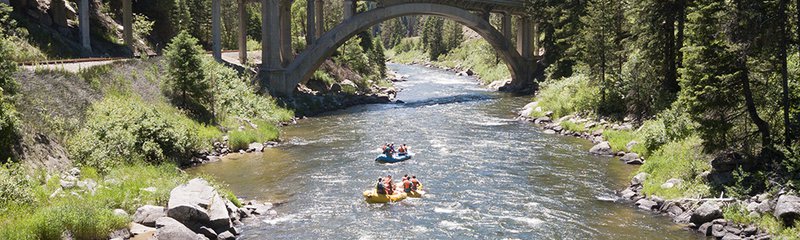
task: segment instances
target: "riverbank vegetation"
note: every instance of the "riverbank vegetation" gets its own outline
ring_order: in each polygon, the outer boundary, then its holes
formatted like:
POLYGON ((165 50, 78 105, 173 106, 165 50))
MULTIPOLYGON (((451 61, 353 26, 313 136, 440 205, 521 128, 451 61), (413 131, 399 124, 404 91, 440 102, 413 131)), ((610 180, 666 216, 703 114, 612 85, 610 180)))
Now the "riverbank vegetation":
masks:
MULTIPOLYGON (((615 151, 637 152, 646 159, 639 171, 649 174, 643 185, 645 194, 668 198, 729 196, 741 199, 763 193, 775 197, 781 194, 796 194, 800 187, 798 160, 800 124, 800 92, 798 60, 796 24, 789 16, 799 9, 787 1, 696 1, 689 4, 684 1, 641 1, 629 3, 598 0, 578 5, 565 2, 529 1, 532 11, 536 9, 535 21, 543 31, 543 47, 547 50, 542 61, 545 66, 547 79, 535 100, 540 108, 532 113, 530 117, 541 117, 552 111, 552 117, 574 116, 632 123, 634 128, 606 131, 602 133, 615 151), (668 179, 679 179, 683 182, 675 188, 661 187, 668 179), (632 141, 642 146, 637 149, 623 149, 632 141)), ((784 238, 797 238, 796 222, 767 220, 773 216, 763 215, 757 219, 737 218, 732 206, 725 212, 727 217, 749 222, 762 223, 763 227, 784 238)))
MULTIPOLYGON (((167 51, 191 53, 191 56, 169 54, 164 58, 119 61, 112 64, 87 68, 75 73, 64 70, 17 70, 15 62, 8 58, 10 45, 6 38, 0 38, 0 94, 2 102, 2 165, 0 174, 0 239, 56 239, 68 236, 79 239, 106 239, 112 231, 126 227, 131 220, 129 215, 115 214, 115 208, 131 213, 144 204, 165 205, 171 189, 191 178, 179 169, 200 153, 211 150, 212 143, 223 140, 224 135, 230 135, 232 141, 262 142, 276 140, 280 134, 275 125, 295 117, 292 111, 279 107, 273 98, 260 94, 250 84, 249 76, 243 76, 207 57, 187 34, 174 40, 167 51), (176 94, 183 86, 191 86, 193 95, 176 94), (165 64, 180 59, 193 59, 192 64, 165 64), (181 73, 200 72, 196 76, 181 73), (178 79, 178 75, 194 78, 178 79), (257 134, 249 134, 254 128, 257 134)), ((218 189, 235 204, 239 200, 219 184, 218 189)))

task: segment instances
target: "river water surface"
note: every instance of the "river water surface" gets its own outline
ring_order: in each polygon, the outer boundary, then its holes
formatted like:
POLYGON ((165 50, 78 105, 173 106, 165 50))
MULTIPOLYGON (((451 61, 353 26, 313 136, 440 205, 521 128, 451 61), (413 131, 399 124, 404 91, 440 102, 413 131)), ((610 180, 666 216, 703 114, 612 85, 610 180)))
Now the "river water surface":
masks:
POLYGON ((670 222, 668 218, 657 217, 624 204, 614 203, 614 190, 623 188, 635 169, 614 159, 588 155, 589 142, 581 139, 544 134, 530 123, 516 121, 514 111, 526 104, 531 97, 516 97, 483 89, 472 79, 436 69, 394 64, 389 68, 408 76, 408 81, 396 84, 404 90, 396 96, 405 104, 380 104, 359 106, 303 121, 298 125, 283 128, 283 145, 257 154, 233 155, 221 161, 194 168, 191 172, 208 174, 226 183, 239 197, 282 203, 276 208, 278 216, 272 219, 259 219, 246 222, 241 239, 549 239, 697 239, 695 235, 670 222), (416 175, 425 185, 428 194, 423 199, 409 199, 395 204, 366 204, 360 193, 373 187, 378 177, 391 174, 397 179, 404 174, 416 175), (412 160, 395 164, 379 164, 374 162, 380 143, 407 143, 416 154, 412 160))

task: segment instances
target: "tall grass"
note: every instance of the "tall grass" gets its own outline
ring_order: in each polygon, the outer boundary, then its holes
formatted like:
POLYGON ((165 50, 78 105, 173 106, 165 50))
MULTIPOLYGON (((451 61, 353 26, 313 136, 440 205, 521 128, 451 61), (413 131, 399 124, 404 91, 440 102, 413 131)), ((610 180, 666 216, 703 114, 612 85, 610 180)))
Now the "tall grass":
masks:
POLYGON ((710 191, 709 187, 704 184, 704 180, 699 177, 702 172, 710 169, 710 164, 706 161, 709 157, 702 153, 701 148, 701 139, 696 136, 692 136, 683 140, 668 143, 658 150, 653 153, 645 162, 638 171, 650 174, 645 182, 643 191, 648 195, 657 195, 668 199, 682 197, 689 197, 708 196, 710 191), (683 180, 683 184, 667 189, 662 189, 661 185, 671 178, 675 178, 683 180))
POLYGON ((599 91, 597 87, 589 83, 588 77, 579 74, 571 77, 547 82, 542 87, 536 98, 539 104, 544 111, 553 111, 553 118, 559 118, 570 114, 591 113, 597 109, 599 102, 596 96, 599 91))
POLYGON ((243 130, 234 130, 229 132, 228 136, 229 138, 228 143, 230 148, 234 150, 244 149, 248 148, 249 144, 256 142, 261 143, 273 140, 277 140, 279 136, 279 130, 272 124, 262 121, 253 121, 257 125, 256 129, 249 126, 245 126, 243 130))

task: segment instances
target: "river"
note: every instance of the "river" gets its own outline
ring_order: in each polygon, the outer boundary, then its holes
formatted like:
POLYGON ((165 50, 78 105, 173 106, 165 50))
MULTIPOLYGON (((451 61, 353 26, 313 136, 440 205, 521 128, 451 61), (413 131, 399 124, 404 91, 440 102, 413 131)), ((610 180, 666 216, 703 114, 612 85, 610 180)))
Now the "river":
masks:
POLYGON ((591 146, 586 140, 546 134, 530 123, 516 121, 514 111, 528 103, 531 97, 516 97, 486 90, 467 77, 456 77, 450 72, 416 66, 389 64, 391 69, 408 76, 408 81, 396 84, 404 90, 396 96, 405 104, 379 104, 358 106, 305 120, 298 125, 283 128, 284 145, 256 154, 232 155, 221 161, 190 169, 192 173, 209 175, 227 184, 239 197, 282 203, 276 207, 279 217, 245 222, 242 239, 447 239, 698 239, 696 235, 662 217, 615 202, 614 190, 623 188, 635 169, 614 159, 589 155, 586 150, 591 146), (423 199, 409 199, 395 204, 366 204, 360 194, 373 186, 378 177, 391 174, 397 179, 404 174, 416 175, 425 185, 428 194, 423 199), (381 144, 386 142, 407 143, 416 155, 412 160, 395 164, 379 164, 373 161, 381 144))

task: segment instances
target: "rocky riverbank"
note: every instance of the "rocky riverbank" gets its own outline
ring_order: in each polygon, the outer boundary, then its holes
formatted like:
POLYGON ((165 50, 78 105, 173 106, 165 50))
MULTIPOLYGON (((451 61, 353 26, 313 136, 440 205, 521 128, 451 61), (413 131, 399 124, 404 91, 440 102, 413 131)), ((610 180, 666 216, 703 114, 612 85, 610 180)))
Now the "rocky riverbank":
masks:
POLYGON ((241 207, 220 195, 220 193, 206 181, 200 178, 196 178, 171 190, 167 206, 159 206, 147 205, 139 207, 132 216, 121 209, 114 210, 115 214, 133 219, 128 228, 115 231, 108 238, 113 239, 214 239, 232 240, 242 233, 240 227, 243 220, 248 218, 273 217, 277 215, 271 203, 259 203, 255 201, 249 201, 241 207))
MULTIPOLYGON (((643 190, 645 181, 648 177, 648 173, 638 173, 630 182, 627 188, 617 193, 622 202, 628 203, 640 209, 669 217, 676 223, 684 225, 688 229, 695 231, 702 235, 719 239, 773 239, 772 235, 765 230, 749 224, 739 224, 730 219, 726 219, 722 211, 727 207, 742 207, 749 217, 755 218, 765 214, 771 214, 777 219, 786 223, 791 223, 800 219, 800 197, 795 193, 788 192, 783 190, 774 194, 762 194, 745 199, 725 198, 721 196, 717 198, 693 199, 686 198, 666 200, 658 196, 644 194, 643 190)), ((627 151, 614 152, 604 135, 605 129, 622 130, 633 130, 634 126, 632 122, 627 120, 621 123, 613 123, 602 119, 598 121, 581 117, 576 115, 565 116, 555 120, 551 119, 552 112, 543 111, 535 101, 526 105, 519 113, 519 119, 531 122, 542 127, 545 134, 559 134, 587 139, 596 144, 588 151, 592 154, 617 157, 626 164, 643 164, 646 160, 637 153, 631 151, 638 142, 632 141, 626 144, 627 151), (566 129, 561 124, 565 122, 582 127, 586 131, 574 131, 566 129), (533 111, 545 113, 540 117, 530 117, 533 111)), ((733 180, 733 171, 737 168, 746 164, 738 156, 728 154, 715 158, 710 163, 712 170, 701 173, 700 177, 713 184, 726 184, 733 180)), ((664 182, 659 188, 666 189, 673 188, 682 184, 682 180, 673 178, 664 182)))

